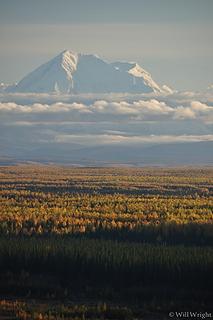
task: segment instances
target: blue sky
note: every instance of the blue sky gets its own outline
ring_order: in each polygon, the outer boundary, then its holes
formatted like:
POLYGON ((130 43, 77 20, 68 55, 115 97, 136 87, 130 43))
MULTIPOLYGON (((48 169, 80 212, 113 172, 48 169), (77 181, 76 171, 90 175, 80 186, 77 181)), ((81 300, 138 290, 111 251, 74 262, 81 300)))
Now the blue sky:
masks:
POLYGON ((154 79, 161 84, 167 84, 175 88, 185 90, 194 90, 204 89, 212 82, 213 66, 212 60, 213 52, 213 0, 145 0, 106 0, 62 0, 24 1, 0 0, 0 41, 1 45, 0 56, 0 82, 11 82, 20 80, 25 74, 57 54, 67 48, 75 51, 96 53, 111 61, 119 59, 126 60, 135 60, 151 73, 154 79))

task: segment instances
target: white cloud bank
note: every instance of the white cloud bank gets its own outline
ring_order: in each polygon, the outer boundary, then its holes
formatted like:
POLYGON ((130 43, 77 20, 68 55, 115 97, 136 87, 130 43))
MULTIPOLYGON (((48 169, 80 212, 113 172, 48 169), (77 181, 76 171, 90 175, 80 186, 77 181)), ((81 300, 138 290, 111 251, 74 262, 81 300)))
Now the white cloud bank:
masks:
POLYGON ((40 115, 40 122, 47 117, 56 114, 74 121, 106 121, 104 120, 112 121, 116 121, 124 119, 129 120, 147 121, 154 120, 182 120, 191 119, 209 122, 213 121, 213 106, 197 101, 191 101, 189 105, 183 107, 182 105, 173 107, 169 106, 166 102, 155 99, 151 99, 149 100, 140 100, 131 102, 123 101, 118 102, 114 101, 98 100, 93 103, 88 105, 76 102, 72 103, 57 102, 52 104, 47 104, 35 103, 31 105, 23 105, 12 102, 6 102, 0 103, 0 114, 7 115, 11 119, 16 118, 20 119, 20 115, 24 115, 26 119, 26 115, 40 115), (45 114, 45 118, 41 116, 45 114))
POLYGON ((130 136, 107 134, 98 134, 74 135, 76 134, 69 135, 65 134, 61 134, 55 136, 54 142, 61 143, 74 143, 84 145, 88 145, 93 146, 109 144, 129 145, 136 144, 154 144, 181 143, 194 142, 213 141, 213 135, 159 135, 137 136, 130 136))

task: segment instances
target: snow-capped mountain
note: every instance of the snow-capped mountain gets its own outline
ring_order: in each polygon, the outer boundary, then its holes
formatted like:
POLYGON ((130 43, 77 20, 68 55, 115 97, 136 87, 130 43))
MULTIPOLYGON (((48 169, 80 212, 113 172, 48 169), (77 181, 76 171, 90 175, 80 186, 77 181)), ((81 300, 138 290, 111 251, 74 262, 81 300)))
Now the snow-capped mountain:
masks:
POLYGON ((96 55, 84 54, 80 54, 67 50, 66 50, 48 62, 42 65, 22 79, 18 84, 7 89, 7 91, 14 92, 25 92, 48 93, 52 92, 65 93, 106 93, 115 92, 124 93, 122 92, 134 93, 165 92, 152 78, 150 74, 139 66, 137 63, 119 62, 110 63, 100 58, 96 55))

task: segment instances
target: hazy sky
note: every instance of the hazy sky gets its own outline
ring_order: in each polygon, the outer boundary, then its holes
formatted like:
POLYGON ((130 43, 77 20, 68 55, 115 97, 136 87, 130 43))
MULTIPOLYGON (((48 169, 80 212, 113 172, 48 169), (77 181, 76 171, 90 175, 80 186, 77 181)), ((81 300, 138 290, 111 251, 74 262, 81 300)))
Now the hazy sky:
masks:
POLYGON ((212 61, 213 53, 213 0, 207 0, 64 0, 21 0, 17 1, 11 0, 0 0, 0 82, 11 82, 20 80, 27 73, 65 49, 69 49, 79 52, 95 53, 111 61, 118 59, 136 61, 151 73, 154 79, 161 84, 166 84, 178 89, 205 89, 213 80, 213 65, 212 61))

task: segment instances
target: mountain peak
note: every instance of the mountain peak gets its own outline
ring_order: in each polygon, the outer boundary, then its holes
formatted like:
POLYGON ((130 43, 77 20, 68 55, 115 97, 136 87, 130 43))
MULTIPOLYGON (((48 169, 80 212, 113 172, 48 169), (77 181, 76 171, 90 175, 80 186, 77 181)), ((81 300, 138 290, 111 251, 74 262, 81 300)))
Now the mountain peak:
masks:
POLYGON ((133 93, 139 93, 160 92, 164 91, 155 83, 150 74, 141 67, 135 62, 120 62, 110 63, 102 59, 97 54, 91 54, 77 53, 71 50, 66 49, 57 56, 48 62, 42 65, 22 79, 17 85, 10 89, 10 91, 21 92, 42 92, 46 93, 55 91, 63 93, 111 93, 115 92, 122 93, 126 92, 133 93))

